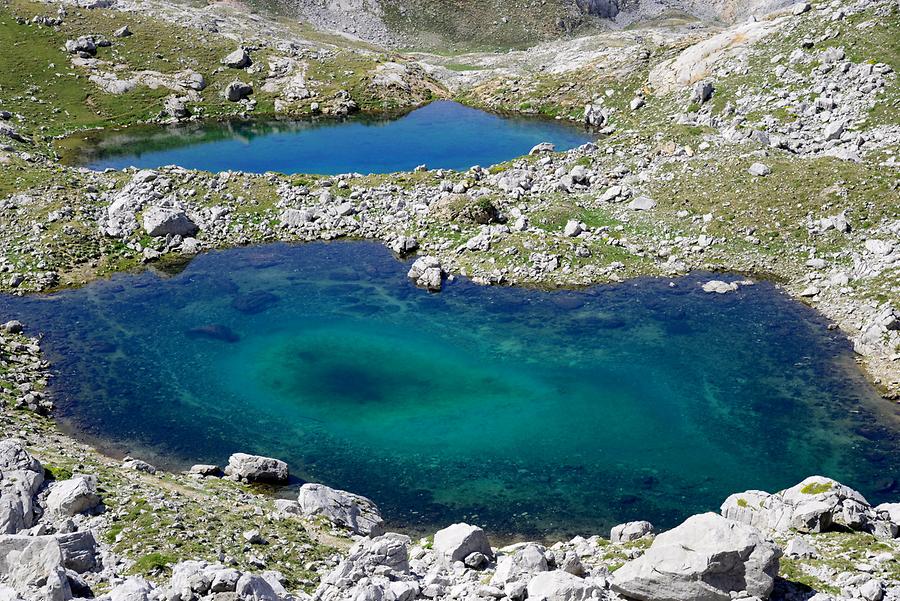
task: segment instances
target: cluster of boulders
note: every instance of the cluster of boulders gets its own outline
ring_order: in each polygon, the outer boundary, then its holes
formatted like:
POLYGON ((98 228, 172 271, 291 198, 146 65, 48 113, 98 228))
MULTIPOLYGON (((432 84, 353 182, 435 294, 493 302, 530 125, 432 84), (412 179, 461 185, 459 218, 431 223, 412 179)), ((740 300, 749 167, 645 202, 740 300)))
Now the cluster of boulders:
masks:
POLYGON ((78 475, 65 480, 47 481, 43 466, 15 439, 0 440, 0 598, 12 600, 23 599, 30 601, 66 601, 74 597, 94 597, 82 574, 102 569, 100 552, 90 525, 90 515, 101 508, 101 500, 97 493, 96 479, 88 475, 78 475))
MULTIPOLYGON (((97 219, 101 232, 104 236, 126 239, 140 229, 149 236, 166 239, 166 244, 163 250, 181 250, 187 252, 195 251, 198 244, 194 237, 201 229, 188 214, 183 203, 178 199, 172 180, 152 170, 143 170, 136 173, 127 184, 110 196, 109 201, 97 219)), ((152 259, 161 255, 160 251, 149 249, 142 249, 145 259, 152 259)))
MULTIPOLYGON (((645 601, 727 601, 733 599, 761 600, 769 598, 775 586, 782 550, 755 527, 716 514, 708 513, 691 517, 679 526, 656 537, 645 553, 633 549, 633 559, 614 571, 599 558, 599 549, 580 537, 548 548, 536 543, 521 543, 493 550, 481 528, 460 523, 437 532, 431 542, 424 539, 416 545, 405 535, 390 533, 360 540, 334 570, 323 577, 314 599, 326 601, 358 599, 374 600, 451 599, 493 599, 561 601, 596 599, 631 599, 645 601)), ((653 533, 650 523, 638 522, 615 526, 611 537, 615 545, 637 540, 653 533)), ((884 583, 872 577, 856 578, 867 583, 866 587, 884 589, 884 583)))
POLYGON ((865 532, 884 538, 895 538, 898 534, 897 518, 900 505, 889 504, 872 507, 860 493, 831 479, 819 476, 813 476, 784 491, 773 494, 762 491, 752 490, 732 495, 722 505, 722 514, 730 519, 753 526, 764 532, 785 532, 791 530, 799 532, 823 532, 837 529, 865 532))

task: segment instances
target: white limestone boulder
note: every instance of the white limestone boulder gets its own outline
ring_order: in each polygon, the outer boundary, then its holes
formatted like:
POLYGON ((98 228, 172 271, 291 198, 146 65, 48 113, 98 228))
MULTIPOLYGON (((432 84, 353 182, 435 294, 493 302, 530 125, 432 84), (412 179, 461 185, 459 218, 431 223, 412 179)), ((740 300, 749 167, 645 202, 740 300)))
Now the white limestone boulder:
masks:
POLYGON ((354 533, 369 536, 378 536, 384 533, 383 520, 377 507, 373 501, 365 497, 344 491, 331 488, 321 484, 307 483, 302 486, 299 492, 298 502, 304 516, 309 517, 321 516, 342 527, 350 530, 354 533))
POLYGON ((644 555, 627 563, 613 574, 612 588, 621 595, 641 601, 730 601, 733 593, 744 591, 749 595, 765 599, 771 593, 778 570, 781 551, 773 544, 765 540, 755 528, 725 518, 713 513, 694 515, 674 529, 659 535, 644 555))
POLYGON ((730 495, 721 506, 722 516, 759 528, 764 531, 785 532, 791 530, 807 533, 816 533, 834 530, 848 530, 866 532, 885 538, 895 538, 898 533, 898 524, 891 519, 889 512, 884 512, 872 507, 861 493, 832 479, 820 476, 811 476, 794 486, 779 493, 773 494, 756 490, 730 495))
POLYGON ((230 456, 228 464, 224 471, 225 475, 232 479, 249 483, 257 482, 266 483, 282 483, 287 482, 289 475, 288 465, 283 461, 272 458, 242 453, 235 453, 230 456))
POLYGON ((62 517, 69 517, 92 510, 100 504, 100 499, 97 493, 94 479, 83 476, 78 476, 70 479, 57 482, 52 485, 46 500, 47 509, 54 515, 62 517))
POLYGON ((147 209, 143 215, 143 226, 148 235, 155 237, 160 237, 169 235, 192 236, 198 232, 199 228, 183 210, 173 207, 155 206, 147 209))
POLYGON ((602 590, 590 580, 581 578, 561 570, 555 570, 538 574, 531 579, 527 586, 527 600, 532 601, 586 601, 595 597, 599 597, 602 590))
POLYGON ((433 547, 438 557, 448 564, 458 561, 464 561, 466 557, 474 553, 481 553, 488 558, 493 558, 494 555, 485 533, 481 528, 463 523, 456 523, 435 533, 433 547))
POLYGON ((654 529, 651 523, 647 521, 632 521, 614 526, 611 530, 610 537, 610 541, 614 543, 621 542, 630 542, 641 538, 654 532, 654 529))

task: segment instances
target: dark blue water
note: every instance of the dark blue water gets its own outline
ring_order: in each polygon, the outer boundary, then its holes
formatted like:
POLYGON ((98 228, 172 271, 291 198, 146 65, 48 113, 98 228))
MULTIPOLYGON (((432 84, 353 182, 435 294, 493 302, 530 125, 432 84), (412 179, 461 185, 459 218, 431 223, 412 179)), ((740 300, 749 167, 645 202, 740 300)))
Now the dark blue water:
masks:
POLYGON ((411 170, 423 163, 432 168, 464 170, 474 165, 491 165, 523 155, 539 142, 552 142, 561 152, 588 142, 593 138, 582 129, 566 123, 541 119, 499 116, 447 101, 437 101, 397 119, 388 120, 358 117, 343 121, 325 119, 303 122, 249 122, 215 123, 174 127, 134 127, 119 131, 88 136, 77 158, 78 162, 96 169, 129 167, 152 168, 169 165, 215 172, 229 170, 260 173, 267 172, 326 174, 351 173, 386 173, 411 170))
POLYGON ((22 319, 32 335, 41 332, 57 376, 51 381, 62 420, 79 435, 153 461, 224 463, 231 452, 242 451, 284 458, 297 476, 362 493, 376 500, 394 526, 429 529, 463 519, 484 525, 498 535, 551 536, 600 532, 617 522, 641 518, 670 527, 691 513, 716 509, 727 494, 749 488, 773 490, 789 486, 812 474, 827 474, 863 491, 874 502, 896 494, 900 455, 897 433, 884 427, 897 418, 874 410, 897 411, 882 402, 857 370, 846 342, 812 311, 763 282, 723 296, 701 292, 703 273, 678 279, 644 279, 582 290, 557 292, 477 286, 458 278, 437 295, 418 290, 405 279, 407 267, 377 243, 348 242, 247 248, 203 254, 172 278, 150 273, 124 275, 52 296, 0 297, 0 317, 22 319))

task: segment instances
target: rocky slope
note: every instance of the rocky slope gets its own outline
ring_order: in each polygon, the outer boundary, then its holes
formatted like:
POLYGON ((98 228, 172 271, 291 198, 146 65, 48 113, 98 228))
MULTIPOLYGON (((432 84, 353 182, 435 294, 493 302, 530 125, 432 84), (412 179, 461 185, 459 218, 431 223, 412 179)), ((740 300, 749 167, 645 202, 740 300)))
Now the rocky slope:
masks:
MULTIPOLYGON (((649 274, 669 277, 693 268, 720 269, 779 279, 787 292, 819 309, 847 334, 872 379, 889 398, 900 395, 900 205, 898 198, 900 9, 894 0, 802 3, 735 27, 686 26, 683 18, 500 54, 408 55, 352 42, 221 3, 200 9, 158 0, 44 3, 10 0, 0 5, 0 40, 17 69, 0 69, 0 289, 21 294, 78 284, 114 271, 173 261, 211 248, 278 240, 301 241, 351 236, 381 239, 399 253, 422 252, 410 275, 422 287, 439 289, 445 277, 463 273, 484 284, 584 285, 649 274), (427 170, 381 176, 296 176, 196 172, 177 168, 100 173, 65 165, 56 153, 78 151, 78 140, 54 138, 95 127, 242 115, 336 115, 413 106, 436 97, 454 97, 473 105, 587 122, 598 141, 563 154, 544 146, 510 163, 458 172, 427 170)), ((778 494, 747 490, 726 500, 719 516, 701 515, 653 541, 646 524, 623 525, 608 541, 591 533, 571 541, 496 549, 475 527, 455 526, 421 542, 379 532, 377 511, 367 500, 324 489, 294 502, 275 501, 247 483, 219 477, 213 465, 188 474, 165 474, 138 460, 114 461, 59 433, 44 416, 53 407, 38 342, 9 323, 0 340, 0 421, 4 440, 0 448, 0 599, 47 599, 106 595, 106 599, 288 599, 523 598, 732 599, 899 599, 895 506, 872 508, 856 492, 818 477, 778 494)), ((707 292, 727 294, 741 283, 709 282, 707 292)), ((896 405, 883 404, 884 421, 897 420, 896 405)), ((284 468, 273 460, 266 471, 279 478, 284 468)))
POLYGON ((256 3, 288 16, 299 16, 321 28, 382 45, 422 49, 492 49, 522 48, 538 42, 600 30, 617 29, 667 20, 683 23, 706 22, 720 24, 733 24, 790 5, 790 0, 755 0, 751 2, 728 0, 548 0, 539 2, 532 0, 466 0, 450 3, 431 0, 411 2, 403 0, 279 0, 273 3, 256 3))

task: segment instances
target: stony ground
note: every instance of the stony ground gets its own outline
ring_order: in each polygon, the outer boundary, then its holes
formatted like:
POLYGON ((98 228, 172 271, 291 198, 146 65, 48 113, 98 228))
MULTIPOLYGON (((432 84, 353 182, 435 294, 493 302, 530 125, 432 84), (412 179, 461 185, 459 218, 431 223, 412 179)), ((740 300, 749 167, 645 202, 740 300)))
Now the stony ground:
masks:
MULTIPOLYGON (((900 397, 900 85, 900 8, 897 1, 819 2, 725 29, 662 19, 645 29, 611 32, 507 54, 469 53, 450 57, 385 51, 222 3, 199 8, 154 0, 49 4, 26 0, 0 2, 0 41, 14 69, 0 69, 0 290, 19 294, 78 285, 113 272, 176 261, 206 249, 279 240, 303 241, 345 236, 380 239, 400 253, 428 254, 412 276, 435 289, 447 275, 462 274, 489 285, 579 286, 643 275, 674 275, 695 268, 728 270, 775 279, 793 296, 816 307, 848 335, 866 371, 887 398, 900 397), (204 173, 175 169, 94 173, 59 161, 79 151, 77 132, 147 121, 172 121, 245 115, 338 116, 354 112, 404 109, 438 97, 453 97, 474 106, 590 122, 598 141, 565 154, 537 148, 535 155, 462 173, 430 170, 380 176, 347 175, 334 177, 204 173)), ((41 393, 48 377, 34 340, 4 333, 0 361, 3 437, 21 438, 57 482, 83 472, 97 476, 104 511, 74 519, 74 528, 93 530, 104 555, 102 570, 83 576, 98 594, 132 574, 167 583, 175 563, 194 558, 248 572, 277 571, 289 591, 313 591, 338 562, 352 540, 325 523, 281 514, 272 499, 256 489, 224 479, 141 471, 103 456, 59 433, 45 416, 52 401, 41 393)), ((897 541, 859 532, 791 533, 772 535, 783 548, 796 537, 817 549, 782 558, 775 593, 783 598, 810 598, 808 589, 849 598, 897 598, 897 541)), ((597 580, 643 552, 650 539, 616 545, 594 538, 566 543, 550 564, 563 566, 567 551, 575 552, 597 580)), ((429 580, 425 571, 412 580, 445 594, 456 584, 491 584, 471 569, 429 580)), ((431 557, 428 540, 402 545, 410 556, 431 557)), ((887 403, 884 419, 897 418, 887 403)), ((729 291, 712 284, 710 294, 729 291)))

